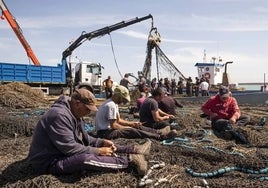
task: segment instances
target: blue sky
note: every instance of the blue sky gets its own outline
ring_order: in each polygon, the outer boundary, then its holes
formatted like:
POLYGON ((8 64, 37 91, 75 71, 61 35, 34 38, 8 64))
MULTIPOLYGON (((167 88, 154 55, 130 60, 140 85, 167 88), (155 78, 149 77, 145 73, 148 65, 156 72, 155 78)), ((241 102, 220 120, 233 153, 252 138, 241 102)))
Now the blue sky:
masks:
MULTIPOLYGON (((227 67, 232 83, 251 82, 264 82, 264 74, 268 82, 267 59, 268 61, 268 50, 268 0, 170 0, 166 1, 160 0, 102 0, 98 1, 74 0, 5 0, 6 4, 22 29, 25 37, 42 65, 48 65, 55 66, 61 62, 61 53, 69 46, 69 42, 78 38, 83 31, 89 32, 123 21, 152 14, 154 18, 154 24, 161 36, 162 40, 160 47, 173 63, 186 77, 190 76, 194 78, 197 74, 195 63, 203 61, 203 54, 205 49, 208 63, 214 57, 221 57, 224 62, 231 61, 235 62, 227 67)), ((99 62, 104 66, 103 76, 111 75, 113 80, 117 81, 121 80, 114 60, 110 40, 111 36, 116 59, 119 69, 122 74, 131 72, 137 75, 137 71, 142 70, 146 54, 146 44, 151 25, 151 20, 147 20, 113 32, 100 38, 96 38, 84 43, 72 53, 71 60, 74 62, 80 60, 99 62)), ((5 20, 0 20, 0 62, 29 63, 29 60, 22 46, 9 25, 5 20)), ((152 69, 154 75, 155 67, 152 69)))

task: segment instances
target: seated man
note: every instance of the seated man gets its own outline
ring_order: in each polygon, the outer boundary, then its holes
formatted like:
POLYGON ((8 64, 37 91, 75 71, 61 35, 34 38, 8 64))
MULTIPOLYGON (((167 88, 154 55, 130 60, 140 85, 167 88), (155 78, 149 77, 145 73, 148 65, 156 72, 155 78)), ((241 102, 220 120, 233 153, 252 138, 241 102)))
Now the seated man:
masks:
POLYGON ((166 92, 164 96, 159 103, 159 105, 158 103, 160 109, 164 112, 168 114, 171 114, 175 116, 177 115, 176 109, 177 107, 182 108, 183 108, 183 105, 179 103, 176 99, 171 96, 170 97, 168 92, 166 92))
MULTIPOLYGON (((165 94, 165 92, 159 87, 152 92, 152 96, 145 99, 142 106, 141 107, 139 112, 140 120, 141 122, 145 122, 144 125, 144 126, 156 129, 160 129, 164 127, 169 127, 171 126, 168 120, 176 118, 175 117, 175 116, 171 114, 166 113, 159 109, 158 102, 160 102, 164 96, 165 94)), ((176 136, 177 135, 177 131, 173 130, 172 129, 172 133, 176 136)))
POLYGON ((137 109, 137 111, 138 113, 143 103, 146 98, 146 93, 145 92, 141 92, 140 95, 141 96, 137 99, 136 103, 137 109))
MULTIPOLYGON (((183 105, 178 102, 174 97, 168 95, 170 94, 166 91, 164 96, 158 104, 159 105, 159 109, 160 109, 164 112, 168 114, 171 114, 175 116, 177 115, 176 109, 177 107, 182 108, 183 108, 183 105)), ((169 123, 173 123, 175 120, 176 119, 171 119, 170 118, 169 123)))
POLYGON ((112 97, 108 99, 100 106, 96 115, 95 121, 95 125, 98 137, 110 139, 123 138, 130 138, 128 139, 137 138, 153 138, 159 140, 170 138, 172 135, 170 132, 170 127, 163 127, 163 129, 159 130, 147 127, 144 127, 142 122, 134 122, 125 120, 120 117, 118 106, 119 104, 124 103, 130 102, 130 98, 128 89, 123 86, 119 85, 114 89, 114 93, 112 97))
POLYGON ((38 174, 46 174, 50 173, 56 175, 77 173, 85 171, 116 171, 125 169, 135 165, 140 176, 143 176, 147 170, 147 163, 144 157, 144 154, 149 154, 151 143, 147 142, 142 145, 115 145, 112 141, 98 138, 91 137, 85 132, 82 117, 90 113, 90 111, 97 111, 97 107, 95 105, 95 97, 90 91, 84 88, 81 88, 74 91, 71 97, 65 96, 61 96, 41 118, 37 123, 30 148, 28 159, 38 174), (115 153, 125 153, 121 156, 116 157, 115 153))
POLYGON ((139 97, 136 102, 136 106, 134 111, 133 114, 134 119, 135 118, 139 118, 139 110, 142 104, 146 98, 146 93, 145 92, 141 92, 139 97))
POLYGON ((231 133, 233 137, 240 140, 242 142, 246 142, 246 141, 241 134, 241 138, 239 138, 233 128, 236 126, 243 126, 247 124, 250 120, 250 117, 245 115, 241 115, 241 113, 238 105, 236 99, 232 97, 231 93, 228 88, 224 86, 220 86, 218 94, 210 98, 206 103, 202 105, 201 109, 204 113, 204 114, 208 115, 211 121, 212 125, 212 129, 220 134, 225 132, 226 131, 231 133))

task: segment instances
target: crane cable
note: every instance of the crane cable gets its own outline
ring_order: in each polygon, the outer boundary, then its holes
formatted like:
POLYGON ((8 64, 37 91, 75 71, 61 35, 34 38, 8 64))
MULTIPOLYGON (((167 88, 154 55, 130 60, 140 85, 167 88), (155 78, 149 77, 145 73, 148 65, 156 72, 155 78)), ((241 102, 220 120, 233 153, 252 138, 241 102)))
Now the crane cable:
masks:
POLYGON ((110 40, 112 52, 113 53, 114 61, 116 65, 116 67, 120 76, 121 76, 122 79, 123 77, 119 69, 118 64, 116 59, 114 50, 113 46, 112 37, 111 39, 111 34, 109 33, 110 40))

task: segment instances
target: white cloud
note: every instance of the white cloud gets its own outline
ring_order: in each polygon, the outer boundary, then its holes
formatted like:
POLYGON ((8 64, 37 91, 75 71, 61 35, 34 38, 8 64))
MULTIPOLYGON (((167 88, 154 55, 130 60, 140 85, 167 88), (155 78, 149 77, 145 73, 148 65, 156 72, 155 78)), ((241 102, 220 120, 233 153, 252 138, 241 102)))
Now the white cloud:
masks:
POLYGON ((128 36, 135 38, 142 39, 147 39, 148 38, 148 34, 141 33, 136 31, 130 30, 126 31, 117 31, 117 33, 120 33, 125 35, 128 36))

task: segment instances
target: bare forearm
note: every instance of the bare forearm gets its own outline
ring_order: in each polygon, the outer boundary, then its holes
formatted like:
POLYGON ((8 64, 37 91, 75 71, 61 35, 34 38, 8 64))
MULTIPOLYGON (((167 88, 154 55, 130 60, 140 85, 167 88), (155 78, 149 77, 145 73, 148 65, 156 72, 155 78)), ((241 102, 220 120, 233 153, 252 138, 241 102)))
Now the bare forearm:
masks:
POLYGON ((117 123, 115 123, 112 125, 110 126, 114 129, 120 129, 129 128, 130 126, 125 125, 115 122, 117 123))

